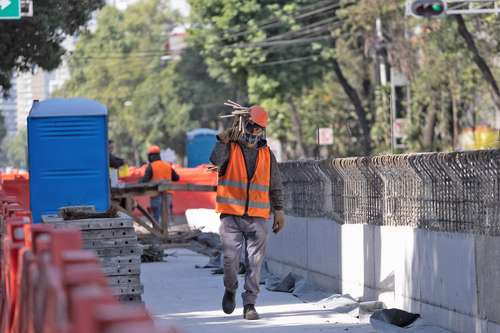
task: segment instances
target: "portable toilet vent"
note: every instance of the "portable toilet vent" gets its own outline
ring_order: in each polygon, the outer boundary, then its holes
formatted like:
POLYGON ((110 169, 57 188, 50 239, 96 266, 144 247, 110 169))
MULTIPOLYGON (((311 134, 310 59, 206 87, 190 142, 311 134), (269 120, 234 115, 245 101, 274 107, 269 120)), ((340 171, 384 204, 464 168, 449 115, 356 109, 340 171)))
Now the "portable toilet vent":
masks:
POLYGON ((41 216, 47 214, 56 214, 60 207, 70 206, 91 205, 95 207, 97 212, 104 212, 110 207, 109 188, 107 138, 107 110, 103 105, 95 101, 81 98, 72 99, 49 99, 42 102, 34 101, 33 105, 28 117, 28 156, 30 192, 30 204, 34 223, 41 223, 41 216))

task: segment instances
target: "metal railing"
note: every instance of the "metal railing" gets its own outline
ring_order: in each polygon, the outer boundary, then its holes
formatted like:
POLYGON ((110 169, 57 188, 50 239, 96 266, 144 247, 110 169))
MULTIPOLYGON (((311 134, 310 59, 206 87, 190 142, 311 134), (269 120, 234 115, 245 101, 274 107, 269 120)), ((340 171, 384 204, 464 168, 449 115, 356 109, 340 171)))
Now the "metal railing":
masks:
POLYGON ((317 161, 287 162, 280 164, 285 190, 285 207, 287 214, 308 217, 331 217, 339 223, 362 223, 376 225, 399 226, 409 226, 440 231, 461 232, 496 235, 500 235, 500 150, 483 150, 478 151, 447 153, 428 153, 333 159, 317 161))

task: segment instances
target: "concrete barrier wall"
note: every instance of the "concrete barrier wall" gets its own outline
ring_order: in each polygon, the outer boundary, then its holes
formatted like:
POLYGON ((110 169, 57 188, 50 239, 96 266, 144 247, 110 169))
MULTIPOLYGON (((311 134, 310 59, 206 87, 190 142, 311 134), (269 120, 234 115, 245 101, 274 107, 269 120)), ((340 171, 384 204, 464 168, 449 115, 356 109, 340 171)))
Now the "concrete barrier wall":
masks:
POLYGON ((287 214, 287 225, 281 234, 271 236, 267 258, 274 273, 283 274, 293 271, 307 277, 326 290, 348 294, 366 300, 382 300, 390 307, 396 307, 421 314, 425 319, 455 332, 467 333, 476 332, 500 333, 500 150, 458 153, 434 153, 338 159, 320 161, 290 162, 280 164, 285 188, 285 210, 287 214))
POLYGON ((478 332, 500 333, 500 238, 480 235, 429 231, 410 227, 378 226, 354 224, 341 225, 330 219, 287 216, 287 227, 279 234, 270 236, 267 259, 272 272, 282 276, 292 271, 308 278, 324 290, 350 295, 361 300, 381 300, 389 307, 395 307, 421 314, 426 320, 455 332, 468 333, 478 332))

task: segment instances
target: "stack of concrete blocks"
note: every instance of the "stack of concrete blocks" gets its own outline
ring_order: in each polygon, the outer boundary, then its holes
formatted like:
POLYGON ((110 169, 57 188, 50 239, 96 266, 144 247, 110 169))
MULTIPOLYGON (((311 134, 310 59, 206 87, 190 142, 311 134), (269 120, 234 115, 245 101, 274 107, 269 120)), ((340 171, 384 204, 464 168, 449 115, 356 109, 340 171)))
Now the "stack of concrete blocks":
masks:
POLYGON ((140 302, 143 291, 143 286, 140 281, 140 270, 142 247, 138 242, 132 219, 120 213, 116 218, 93 218, 77 220, 65 220, 58 216, 50 215, 43 216, 43 222, 52 224, 57 228, 76 228, 80 229, 82 238, 82 248, 88 250, 93 250, 97 255, 102 265, 103 271, 115 296, 121 301, 125 301, 140 302))

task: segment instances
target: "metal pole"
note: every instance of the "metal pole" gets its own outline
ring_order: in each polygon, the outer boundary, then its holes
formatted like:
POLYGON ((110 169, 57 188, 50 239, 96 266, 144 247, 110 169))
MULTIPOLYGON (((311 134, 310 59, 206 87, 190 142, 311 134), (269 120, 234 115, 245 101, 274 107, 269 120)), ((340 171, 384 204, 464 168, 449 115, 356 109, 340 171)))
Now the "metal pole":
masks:
POLYGON ((162 234, 164 239, 168 239, 168 220, 169 216, 168 211, 168 197, 167 199, 168 194, 166 191, 162 191, 161 194, 161 222, 162 234))
MULTIPOLYGON (((388 82, 386 65, 384 56, 383 52, 377 54, 377 58, 379 62, 379 67, 380 85, 383 87, 382 92, 382 101, 384 109, 387 105, 387 98, 384 89, 388 82)), ((392 99, 389 106, 390 122, 390 145, 391 153, 395 152, 394 151, 394 135, 393 131, 394 117, 392 105, 392 99)), ((376 39, 378 44, 384 44, 384 39, 382 27, 382 22, 380 17, 376 19, 376 39)), ((383 48, 379 45, 378 45, 377 51, 381 50, 383 48)), ((392 95, 392 88, 391 90, 391 97, 392 95)))
MULTIPOLYGON (((385 60, 383 54, 378 54, 379 60, 380 82, 381 85, 385 86, 387 83, 387 76, 385 60)), ((380 18, 376 18, 376 31, 377 43, 383 43, 383 38, 382 23, 380 18)))
POLYGON ((319 137, 319 128, 317 128, 316 131, 316 160, 319 160, 319 152, 320 148, 319 137))

